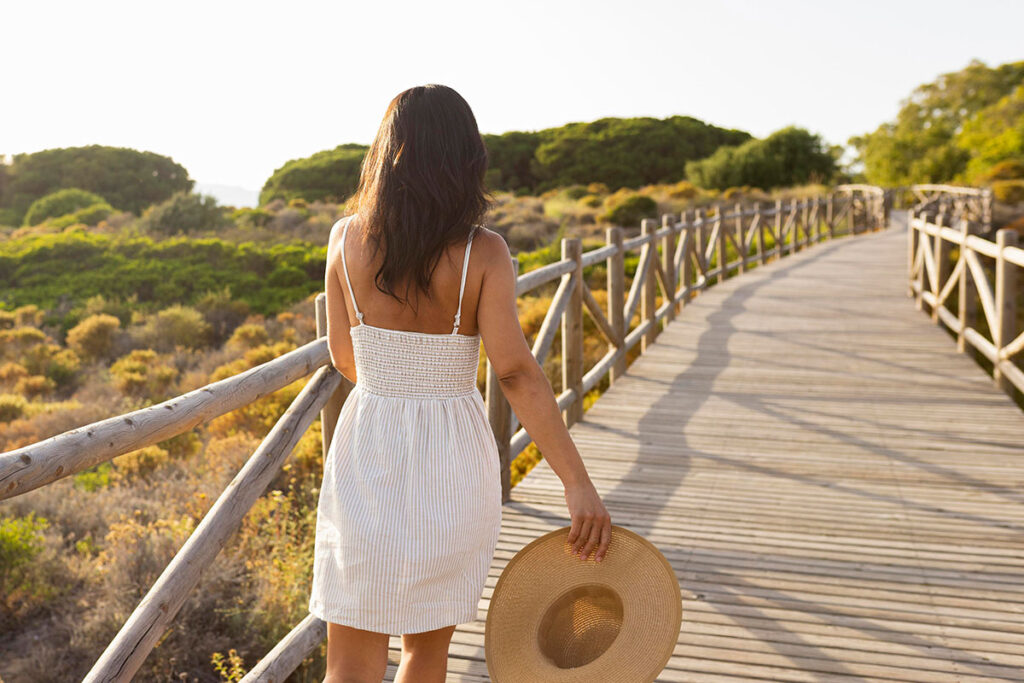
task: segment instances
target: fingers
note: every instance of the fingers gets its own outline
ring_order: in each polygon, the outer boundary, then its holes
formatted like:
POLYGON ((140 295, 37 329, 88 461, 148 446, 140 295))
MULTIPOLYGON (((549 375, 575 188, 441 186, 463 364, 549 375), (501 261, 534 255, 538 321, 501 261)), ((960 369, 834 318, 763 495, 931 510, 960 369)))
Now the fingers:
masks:
POLYGON ((600 545, 596 554, 595 555, 595 561, 600 562, 603 558, 609 545, 611 537, 611 527, 610 516, 601 527, 601 538, 600 545))
POLYGON ((592 518, 585 514, 581 519, 580 533, 577 538, 573 543, 572 550, 573 554, 579 555, 584 543, 588 542, 591 531, 591 527, 593 526, 592 518))

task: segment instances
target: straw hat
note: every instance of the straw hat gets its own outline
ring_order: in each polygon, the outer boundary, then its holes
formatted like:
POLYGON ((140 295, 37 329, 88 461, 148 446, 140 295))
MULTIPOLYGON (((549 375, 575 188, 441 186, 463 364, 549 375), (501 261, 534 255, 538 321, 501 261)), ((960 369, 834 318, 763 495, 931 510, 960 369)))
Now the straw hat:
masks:
POLYGON ((613 524, 609 547, 601 562, 572 555, 568 540, 569 526, 546 533, 527 544, 510 560, 498 580, 490 601, 485 627, 485 658, 489 674, 494 683, 571 683, 582 682, 650 683, 662 672, 673 651, 681 628, 682 599, 677 577, 669 562, 652 543, 630 530, 613 524))

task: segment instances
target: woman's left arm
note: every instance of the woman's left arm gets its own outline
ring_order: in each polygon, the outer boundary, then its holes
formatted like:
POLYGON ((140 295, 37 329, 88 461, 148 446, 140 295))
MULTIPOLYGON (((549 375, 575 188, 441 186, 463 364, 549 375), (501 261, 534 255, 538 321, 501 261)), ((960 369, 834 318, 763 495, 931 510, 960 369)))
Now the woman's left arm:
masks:
POLYGON ((341 374, 352 382, 356 383, 356 371, 349 328, 350 324, 348 310, 341 279, 341 259, 340 247, 341 223, 337 223, 332 230, 329 238, 326 261, 325 282, 327 330, 327 340, 332 364, 341 374))

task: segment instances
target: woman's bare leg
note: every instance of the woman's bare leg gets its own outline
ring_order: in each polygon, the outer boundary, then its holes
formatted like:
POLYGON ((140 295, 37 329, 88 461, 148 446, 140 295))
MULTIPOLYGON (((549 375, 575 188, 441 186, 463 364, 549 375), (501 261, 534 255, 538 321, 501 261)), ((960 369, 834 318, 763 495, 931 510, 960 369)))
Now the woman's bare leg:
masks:
POLYGON ((380 683, 386 675, 389 634, 379 633, 328 622, 327 673, 323 683, 380 683))
POLYGON ((394 683, 444 683, 446 679, 448 650, 456 624, 425 632, 402 635, 403 645, 401 660, 394 683))

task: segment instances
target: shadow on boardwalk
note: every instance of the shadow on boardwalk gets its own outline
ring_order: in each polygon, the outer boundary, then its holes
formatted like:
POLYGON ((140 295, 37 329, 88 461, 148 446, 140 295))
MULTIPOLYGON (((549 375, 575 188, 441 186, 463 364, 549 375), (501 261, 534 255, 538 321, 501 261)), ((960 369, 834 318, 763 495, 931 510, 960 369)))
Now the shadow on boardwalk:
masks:
MULTIPOLYGON (((1022 413, 910 303, 903 280, 905 235, 894 231, 830 242, 713 287, 693 301, 659 336, 656 342, 571 430, 614 521, 654 541, 674 566, 684 594, 684 623, 677 648, 661 680, 899 680, 948 681, 1017 680, 1024 667, 1024 512, 1024 455, 1018 439, 1024 428, 1022 413)), ((492 575, 494 579, 515 550, 543 532, 569 523, 559 481, 543 461, 513 490, 492 575)))

